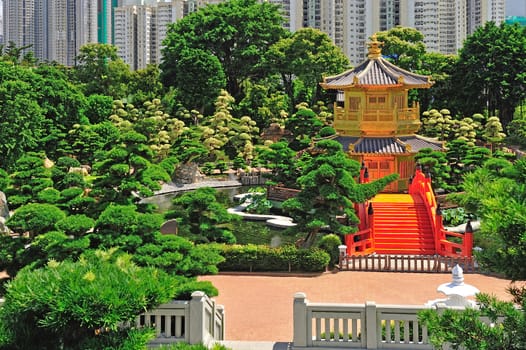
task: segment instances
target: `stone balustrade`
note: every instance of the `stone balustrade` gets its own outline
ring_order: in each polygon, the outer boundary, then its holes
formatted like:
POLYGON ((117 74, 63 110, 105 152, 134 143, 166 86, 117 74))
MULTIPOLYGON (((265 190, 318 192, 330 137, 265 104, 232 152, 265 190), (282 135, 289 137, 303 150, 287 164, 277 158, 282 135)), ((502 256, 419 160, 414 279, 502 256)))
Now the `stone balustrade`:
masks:
MULTIPOLYGON (((304 293, 296 293, 293 306, 294 320, 293 349, 317 349, 322 350, 342 348, 367 349, 378 349, 382 348, 395 349, 414 349, 431 350, 433 346, 429 343, 427 328, 418 321, 418 312, 422 310, 427 306, 395 305, 378 305, 373 302, 367 302, 363 304, 347 304, 313 303, 308 302, 304 293)), ((438 304, 436 308, 445 307, 445 305, 438 304)))
POLYGON ((150 342, 150 346, 155 347, 164 344, 168 344, 178 342, 185 342, 191 344, 203 344, 208 345, 218 341, 224 340, 225 323, 224 314, 224 309, 222 305, 216 305, 215 301, 209 298, 203 292, 197 291, 193 293, 190 301, 173 301, 169 303, 159 305, 156 309, 148 311, 136 318, 136 327, 152 327, 156 329, 156 338, 150 342))

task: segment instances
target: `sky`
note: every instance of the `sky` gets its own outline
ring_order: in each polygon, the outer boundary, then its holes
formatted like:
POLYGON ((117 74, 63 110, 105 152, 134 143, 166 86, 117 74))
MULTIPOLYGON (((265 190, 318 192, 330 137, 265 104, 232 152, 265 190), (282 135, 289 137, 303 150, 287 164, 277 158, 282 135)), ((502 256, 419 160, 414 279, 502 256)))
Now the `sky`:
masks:
POLYGON ((526 0, 506 0, 506 16, 526 16, 526 0))

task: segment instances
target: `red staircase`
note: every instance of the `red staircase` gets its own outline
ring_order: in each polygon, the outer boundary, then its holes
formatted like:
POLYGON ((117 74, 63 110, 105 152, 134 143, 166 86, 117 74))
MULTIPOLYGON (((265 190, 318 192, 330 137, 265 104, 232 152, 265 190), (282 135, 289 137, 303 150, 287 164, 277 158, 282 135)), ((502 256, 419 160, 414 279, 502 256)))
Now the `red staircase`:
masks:
POLYGON ((428 213, 425 204, 419 195, 401 194, 380 194, 371 200, 374 211, 374 218, 372 224, 372 228, 374 232, 374 251, 378 254, 421 255, 431 255, 436 254, 433 231, 433 227, 428 213))

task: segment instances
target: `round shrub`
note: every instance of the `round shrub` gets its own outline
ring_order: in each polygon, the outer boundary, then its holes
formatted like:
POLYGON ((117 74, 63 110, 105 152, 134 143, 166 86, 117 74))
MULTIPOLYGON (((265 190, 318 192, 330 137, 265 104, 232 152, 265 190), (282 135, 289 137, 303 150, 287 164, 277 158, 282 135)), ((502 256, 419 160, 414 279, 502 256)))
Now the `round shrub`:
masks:
POLYGON ((41 191, 37 194, 37 197, 39 201, 45 203, 54 204, 58 202, 61 196, 59 191, 56 189, 52 188, 48 188, 41 191))
POLYGON ((330 263, 329 261, 330 266, 333 266, 339 262, 339 251, 338 246, 342 244, 341 240, 338 235, 334 234, 327 234, 320 239, 318 243, 318 247, 326 252, 330 255, 330 263))
POLYGON ((61 220, 56 223, 56 227, 67 235, 72 235, 76 237, 82 236, 87 233, 87 231, 93 228, 95 224, 95 220, 92 219, 83 214, 77 215, 72 215, 65 218, 61 220))
POLYGON ((29 232, 31 237, 54 229, 55 223, 66 217, 65 213, 57 207, 51 204, 31 203, 18 208, 11 217, 7 220, 6 225, 12 230, 19 233, 29 232))
POLYGON ((319 136, 323 138, 324 137, 326 137, 331 136, 336 134, 336 133, 335 129, 329 126, 324 126, 319 132, 319 136))

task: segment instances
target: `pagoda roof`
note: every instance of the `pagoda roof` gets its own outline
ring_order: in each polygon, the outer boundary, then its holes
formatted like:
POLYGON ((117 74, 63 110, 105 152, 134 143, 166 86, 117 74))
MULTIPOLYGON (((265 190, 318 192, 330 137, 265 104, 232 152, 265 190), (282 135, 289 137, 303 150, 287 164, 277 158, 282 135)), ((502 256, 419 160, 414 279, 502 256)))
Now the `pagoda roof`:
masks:
POLYGON ((433 83, 430 76, 416 74, 398 67, 382 57, 380 46, 381 42, 377 42, 376 35, 372 35, 373 41, 369 43, 369 52, 368 59, 353 69, 344 72, 338 75, 326 77, 320 85, 326 89, 343 89, 353 87, 359 87, 368 88, 381 87, 385 88, 394 87, 421 88, 429 88, 433 83))
POLYGON ((344 151, 349 151, 355 154, 400 154, 415 153, 424 148, 430 148, 435 151, 443 150, 442 142, 426 139, 416 135, 408 135, 410 136, 372 137, 337 136, 336 140, 341 143, 344 151))

